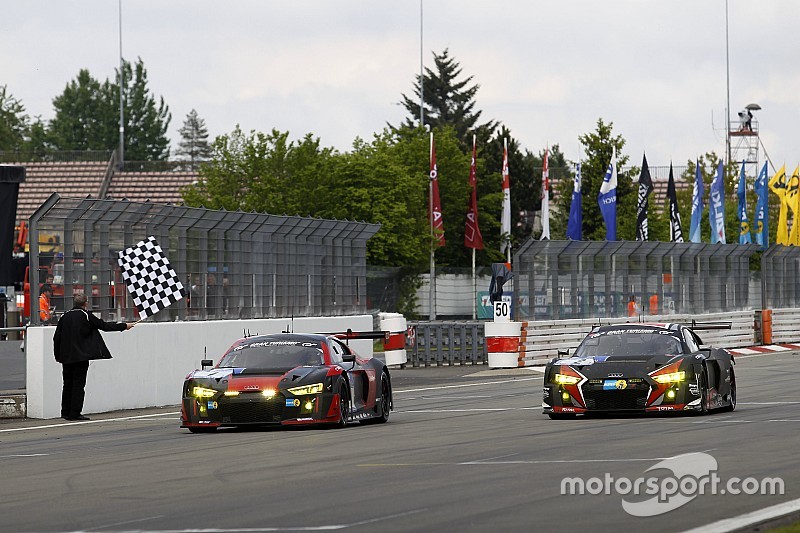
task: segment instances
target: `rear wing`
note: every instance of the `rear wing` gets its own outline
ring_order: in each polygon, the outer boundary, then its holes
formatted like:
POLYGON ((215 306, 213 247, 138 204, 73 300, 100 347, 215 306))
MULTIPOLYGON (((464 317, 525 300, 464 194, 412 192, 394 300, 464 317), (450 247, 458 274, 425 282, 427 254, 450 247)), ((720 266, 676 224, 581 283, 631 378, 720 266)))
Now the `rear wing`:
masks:
POLYGON ((348 328, 346 332, 320 333, 323 335, 332 336, 338 339, 348 341, 351 339, 356 339, 360 340, 363 339, 388 340, 390 333, 389 331, 354 331, 348 328))
POLYGON ((690 321, 692 322, 684 322, 680 324, 690 328, 697 331, 706 330, 713 330, 732 329, 732 322, 699 322, 695 320, 690 321))

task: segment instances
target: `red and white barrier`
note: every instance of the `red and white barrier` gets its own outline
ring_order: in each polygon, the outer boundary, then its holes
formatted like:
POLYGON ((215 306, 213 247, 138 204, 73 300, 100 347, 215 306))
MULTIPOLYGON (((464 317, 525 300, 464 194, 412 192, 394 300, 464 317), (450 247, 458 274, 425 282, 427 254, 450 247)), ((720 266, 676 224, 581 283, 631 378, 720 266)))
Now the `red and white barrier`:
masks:
POLYGON ((379 313, 380 323, 380 330, 389 332, 388 338, 383 341, 385 363, 388 365, 395 365, 406 364, 407 360, 406 343, 407 322, 404 316, 398 313, 379 313))

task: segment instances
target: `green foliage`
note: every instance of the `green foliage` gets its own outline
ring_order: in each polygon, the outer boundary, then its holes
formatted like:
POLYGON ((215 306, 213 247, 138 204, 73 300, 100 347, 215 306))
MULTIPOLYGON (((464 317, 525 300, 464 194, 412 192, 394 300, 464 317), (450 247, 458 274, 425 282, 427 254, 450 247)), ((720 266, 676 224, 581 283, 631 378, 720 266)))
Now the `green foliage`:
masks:
MULTIPOLYGON (((618 169, 625 166, 630 158, 622 152, 625 142, 621 135, 612 135, 613 123, 606 124, 601 117, 597 122, 596 131, 579 136, 579 140, 583 146, 584 157, 581 162, 582 183, 581 187, 582 201, 582 218, 583 240, 606 240, 606 227, 597 200, 601 185, 612 156, 612 148, 616 149, 618 169)), ((638 181, 639 167, 632 167, 626 172, 618 172, 617 201, 617 239, 622 240, 631 240, 635 239, 637 198, 638 188, 632 177, 638 181)), ((551 235, 555 238, 565 238, 573 185, 571 180, 561 180, 558 184, 558 193, 557 210, 561 215, 551 223, 551 235)), ((661 223, 656 222, 657 229, 661 223)))
POLYGON ((410 115, 403 124, 407 130, 419 125, 420 113, 420 95, 421 89, 424 97, 424 123, 434 130, 448 126, 454 129, 463 146, 469 144, 471 133, 480 131, 482 139, 492 135, 497 123, 493 121, 477 125, 482 111, 474 111, 475 105, 474 98, 480 86, 476 84, 468 86, 474 77, 470 76, 459 81, 462 71, 458 62, 449 56, 449 52, 446 48, 441 54, 433 53, 435 70, 425 68, 421 88, 419 75, 414 85, 415 100, 402 94, 402 105, 406 108, 410 115))
POLYGON ((177 158, 188 162, 188 168, 192 170, 197 170, 200 163, 209 160, 212 154, 212 150, 208 140, 208 132, 204 120, 199 117, 196 110, 192 109, 186 118, 179 132, 181 136, 181 140, 175 154, 177 158))
POLYGON ((6 84, 0 87, 0 150, 6 150, 10 151, 23 149, 30 128, 29 123, 30 120, 21 102, 8 92, 6 84))
MULTIPOLYGON (((119 146, 119 83, 107 80, 102 84, 91 76, 88 70, 82 68, 76 78, 67 84, 63 93, 52 100, 56 114, 47 126, 47 142, 58 150, 113 150, 119 146)), ((165 135, 172 117, 162 96, 157 102, 148 89, 147 73, 140 58, 133 67, 128 61, 123 62, 124 86, 123 110, 125 126, 124 148, 126 160, 133 161, 166 160, 169 156, 169 140, 165 135)))

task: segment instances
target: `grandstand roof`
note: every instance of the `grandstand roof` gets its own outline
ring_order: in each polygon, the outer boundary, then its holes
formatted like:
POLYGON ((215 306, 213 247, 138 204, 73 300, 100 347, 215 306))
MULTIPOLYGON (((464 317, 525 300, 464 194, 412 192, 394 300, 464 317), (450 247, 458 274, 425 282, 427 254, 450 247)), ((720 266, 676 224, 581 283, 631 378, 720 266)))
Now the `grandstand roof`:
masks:
MULTIPOLYGON (((17 211, 17 220, 27 220, 44 201, 55 191, 66 197, 99 197, 108 165, 108 161, 68 162, 22 162, 13 164, 26 167, 26 181, 20 184, 17 211)), ((182 204, 181 188, 197 180, 197 171, 183 170, 143 172, 126 171, 113 173, 106 195, 117 199, 127 198, 132 201, 142 201, 149 200, 155 203, 167 203, 182 204)))

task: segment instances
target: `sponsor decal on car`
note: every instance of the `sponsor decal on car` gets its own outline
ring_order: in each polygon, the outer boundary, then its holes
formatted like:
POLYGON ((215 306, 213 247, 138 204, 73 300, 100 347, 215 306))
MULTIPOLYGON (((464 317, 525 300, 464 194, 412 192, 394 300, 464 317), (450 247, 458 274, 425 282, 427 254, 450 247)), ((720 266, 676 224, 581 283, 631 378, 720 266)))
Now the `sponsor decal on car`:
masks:
POLYGON ((300 400, 296 398, 292 399, 288 397, 285 401, 285 406, 288 407, 299 407, 300 405, 300 400))
POLYGON ((619 380, 605 380, 603 384, 603 390, 623 390, 627 388, 627 381, 621 379, 619 380))

